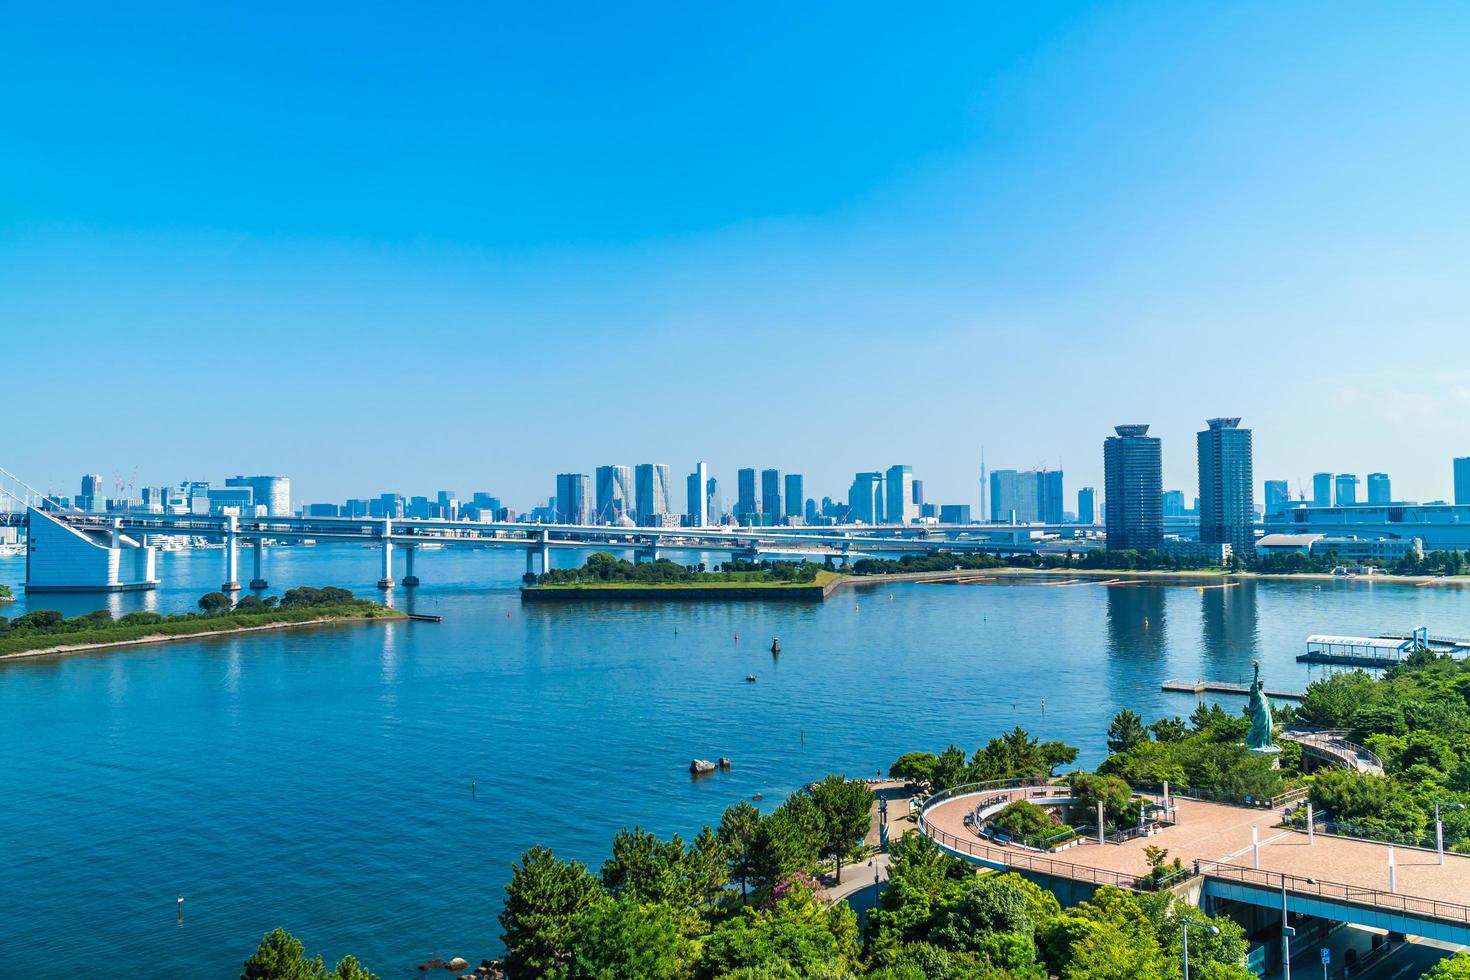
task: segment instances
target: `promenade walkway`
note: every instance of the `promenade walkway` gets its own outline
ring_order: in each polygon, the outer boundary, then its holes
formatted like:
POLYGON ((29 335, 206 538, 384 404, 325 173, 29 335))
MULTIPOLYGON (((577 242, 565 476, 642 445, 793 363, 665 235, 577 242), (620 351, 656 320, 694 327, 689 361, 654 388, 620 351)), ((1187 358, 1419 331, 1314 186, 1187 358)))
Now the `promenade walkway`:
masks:
MULTIPOLYGON (((925 828, 941 842, 963 852, 970 845, 976 858, 1042 872, 1105 883, 1146 875, 1149 870, 1143 851, 1148 844, 1164 847, 1188 869, 1198 860, 1209 874, 1217 863, 1219 878, 1267 881, 1266 875, 1243 874, 1255 868, 1252 844, 1253 827, 1260 837, 1259 870, 1271 876, 1286 875, 1316 883, 1346 886, 1346 891, 1338 890, 1349 900, 1383 904, 1371 894, 1390 892, 1389 853, 1393 849, 1396 867, 1394 887, 1397 896, 1463 906, 1463 918, 1470 922, 1470 856, 1448 854, 1442 867, 1433 852, 1317 834, 1310 844, 1305 833, 1273 828, 1277 815, 1272 811, 1240 808, 1221 804, 1175 799, 1179 821, 1152 837, 1113 844, 1085 843, 1049 857, 1014 846, 1000 847, 982 840, 964 824, 964 816, 974 805, 974 798, 959 797, 938 803, 924 815, 925 828), (1042 866, 1046 861, 1057 865, 1050 870, 1042 866)), ((1271 879, 1279 888, 1279 876, 1271 879)))

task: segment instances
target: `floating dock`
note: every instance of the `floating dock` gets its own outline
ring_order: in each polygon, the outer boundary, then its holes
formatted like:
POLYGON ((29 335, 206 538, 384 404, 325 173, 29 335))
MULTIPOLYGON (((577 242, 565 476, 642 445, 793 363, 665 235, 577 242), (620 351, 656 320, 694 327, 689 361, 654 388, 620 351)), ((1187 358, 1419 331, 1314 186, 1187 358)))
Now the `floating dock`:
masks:
MULTIPOLYGON (((1207 693, 1249 696, 1251 684, 1219 681, 1170 679, 1163 682, 1161 689, 1166 692, 1175 693, 1190 693, 1199 696, 1207 693)), ((1300 700, 1305 696, 1303 691, 1283 690, 1264 688, 1263 692, 1267 698, 1278 700, 1300 700)))

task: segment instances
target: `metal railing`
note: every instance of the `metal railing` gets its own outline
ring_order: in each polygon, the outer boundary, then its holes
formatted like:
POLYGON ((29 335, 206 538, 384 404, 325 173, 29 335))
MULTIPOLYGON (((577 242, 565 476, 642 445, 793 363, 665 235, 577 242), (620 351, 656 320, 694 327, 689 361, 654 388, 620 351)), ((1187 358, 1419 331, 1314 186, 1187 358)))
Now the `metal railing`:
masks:
MULTIPOLYGON (((1169 790, 1170 797, 1207 802, 1213 802, 1256 809, 1278 809, 1305 798, 1308 792, 1305 787, 1292 789, 1272 797, 1258 797, 1180 786, 1174 786, 1171 782, 1169 790)), ((1135 791, 1160 795, 1162 791, 1162 783, 1141 783, 1134 786, 1135 791)))
POLYGON ((1470 907, 1462 904, 1389 892, 1374 888, 1328 881, 1213 862, 1195 862, 1195 872, 1210 878, 1237 882, 1245 886, 1265 889, 1279 893, 1284 883, 1288 893, 1310 896, 1376 910, 1393 912, 1470 926, 1470 907))
POLYGON ((1346 737, 1350 731, 1346 729, 1296 729, 1288 728, 1282 732, 1282 737, 1314 750, 1321 755, 1325 755, 1351 769, 1359 768, 1360 763, 1364 763, 1381 774, 1384 770, 1381 759, 1375 754, 1359 744, 1349 741, 1346 737))
POLYGON ((967 839, 921 823, 921 830, 946 849, 1013 870, 1042 874, 1100 886, 1105 885, 1136 891, 1150 891, 1163 889, 1192 876, 1192 872, 1185 869, 1156 880, 1148 875, 1142 877, 1056 860, 1031 852, 992 847, 975 840, 967 839))

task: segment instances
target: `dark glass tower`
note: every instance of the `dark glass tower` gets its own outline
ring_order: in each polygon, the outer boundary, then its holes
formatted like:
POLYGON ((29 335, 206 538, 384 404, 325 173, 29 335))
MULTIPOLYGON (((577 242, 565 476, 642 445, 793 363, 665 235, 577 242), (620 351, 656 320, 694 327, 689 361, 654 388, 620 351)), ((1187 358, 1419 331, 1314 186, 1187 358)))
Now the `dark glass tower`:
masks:
POLYGON ((1253 481, 1252 430, 1239 427, 1240 418, 1218 418, 1208 420, 1208 428, 1198 433, 1198 454, 1200 517, 1200 542, 1207 544, 1230 543, 1235 554, 1250 559, 1255 548, 1253 481))
POLYGON ((1160 548, 1163 538, 1161 440, 1147 435, 1149 425, 1121 425, 1115 427, 1116 436, 1106 438, 1104 447, 1106 547, 1110 550, 1147 550, 1160 548))

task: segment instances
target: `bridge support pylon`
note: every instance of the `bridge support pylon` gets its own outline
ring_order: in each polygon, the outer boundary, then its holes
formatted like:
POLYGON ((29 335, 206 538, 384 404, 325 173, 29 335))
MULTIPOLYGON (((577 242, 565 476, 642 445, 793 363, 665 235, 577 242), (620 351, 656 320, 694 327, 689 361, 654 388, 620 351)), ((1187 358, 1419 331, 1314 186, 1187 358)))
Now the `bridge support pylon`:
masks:
POLYGON ((254 575, 248 587, 252 590, 265 590, 269 586, 263 575, 263 564, 264 548, 263 539, 257 538, 253 544, 253 567, 254 575))
POLYGON ((221 591, 226 592, 240 591, 241 586, 238 580, 238 518, 234 515, 230 515, 227 519, 225 541, 225 573, 221 591))
POLYGON ((377 585, 378 589, 389 590, 395 588, 395 582, 393 578, 393 559, 392 524, 391 519, 384 519, 380 531, 382 542, 382 573, 377 585))
POLYGON ((406 588, 416 587, 421 583, 415 572, 416 545, 406 545, 404 549, 405 555, 405 574, 401 584, 406 588))

